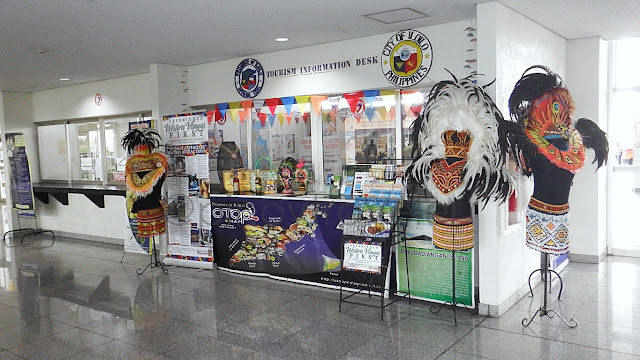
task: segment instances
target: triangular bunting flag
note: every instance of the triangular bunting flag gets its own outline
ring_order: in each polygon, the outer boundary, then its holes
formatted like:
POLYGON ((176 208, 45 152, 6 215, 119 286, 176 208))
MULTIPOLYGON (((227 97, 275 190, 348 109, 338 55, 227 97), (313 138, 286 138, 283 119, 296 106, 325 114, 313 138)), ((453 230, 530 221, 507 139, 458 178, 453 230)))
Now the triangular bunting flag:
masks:
POLYGON ((363 92, 361 91, 357 91, 359 92, 347 93, 343 94, 343 96, 349 105, 351 112, 355 114, 357 107, 358 100, 363 96, 363 92))
POLYGON ((312 104, 313 109, 317 115, 321 110, 321 103, 327 99, 329 97, 327 96, 310 96, 311 106, 312 104))
POLYGON ((238 109, 236 109, 230 108, 227 113, 229 114, 233 123, 236 123, 238 118, 238 109))
POLYGON ((411 104, 403 104, 404 109, 406 112, 407 116, 415 117, 411 109, 411 104))
POLYGON ((241 125, 242 124, 243 124, 245 120, 247 112, 244 110, 239 109, 237 110, 241 125))
POLYGON ((220 113, 222 117, 224 117, 228 108, 228 103, 221 103, 217 105, 220 113))
POLYGON ((205 114, 207 115, 207 120, 209 125, 210 125, 213 119, 214 113, 214 111, 209 111, 205 114))
POLYGON ((277 116, 276 116, 278 121, 281 127, 283 125, 284 119, 284 115, 282 114, 277 114, 277 116))
POLYGON ((294 113, 293 115, 294 121, 295 119, 296 124, 298 124, 301 116, 301 113, 294 113))
POLYGON ((396 107, 394 105, 389 111, 389 115, 390 119, 395 120, 396 107))
POLYGON ((221 121, 223 117, 220 112, 218 107, 216 104, 214 112, 214 116, 213 120, 216 122, 220 122, 221 121))
POLYGON ((388 112, 395 103, 395 96, 396 92, 387 90, 385 91, 380 91, 380 95, 382 98, 383 103, 387 111, 388 112))
POLYGON ((261 112, 263 105, 264 107, 265 100, 253 100, 253 103, 256 110, 256 112, 261 112))
POLYGON ((252 107, 254 102, 251 100, 246 100, 241 103, 242 107, 244 110, 245 114, 250 113, 251 111, 251 107, 252 107))
POLYGON ((285 117, 287 121, 288 125, 292 124, 291 123, 292 114, 291 116, 291 114, 286 114, 285 117))
POLYGON ((265 102, 268 107, 271 114, 274 115, 275 115, 275 111, 277 106, 280 102, 280 98, 272 98, 270 99, 266 99, 265 102))
POLYGON ((263 128, 266 124, 267 115, 268 114, 264 113, 261 112, 257 114, 258 117, 263 128))
POLYGON ((231 102, 227 103, 229 104, 229 109, 239 109, 241 106, 241 102, 231 102))
POLYGON ((291 113, 291 110, 292 106, 296 100, 295 97, 291 96, 292 97, 283 97, 280 99, 287 113, 291 113))
POLYGON ((296 103, 299 104, 305 104, 309 102, 310 96, 295 96, 296 103))
POLYGON ((303 116, 303 120, 306 124, 310 119, 310 113, 304 113, 303 116))
MULTIPOLYGON (((377 108, 376 108, 380 116, 381 120, 386 121, 386 117, 388 113, 387 109, 384 107, 379 107, 377 108)), ((396 119, 392 119, 390 120, 394 120, 396 119)))
POLYGON ((380 95, 380 91, 378 90, 363 90, 363 92, 365 99, 367 103, 371 104, 375 101, 377 96, 380 95))
POLYGON ((271 127, 273 127, 275 121, 276 115, 272 114, 267 114, 268 119, 270 123, 271 127))
POLYGON ((375 112, 375 108, 371 106, 366 106, 365 109, 365 114, 369 121, 371 121, 373 118, 375 112))

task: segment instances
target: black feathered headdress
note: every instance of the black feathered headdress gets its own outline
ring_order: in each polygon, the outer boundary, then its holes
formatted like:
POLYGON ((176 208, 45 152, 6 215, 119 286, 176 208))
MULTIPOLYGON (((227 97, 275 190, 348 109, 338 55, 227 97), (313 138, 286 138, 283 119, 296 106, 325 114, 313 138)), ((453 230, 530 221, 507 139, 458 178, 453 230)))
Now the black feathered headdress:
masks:
POLYGON ((142 147, 147 147, 150 153, 151 152, 160 145, 160 135, 156 130, 152 129, 133 129, 129 130, 121 140, 121 146, 127 150, 128 154, 132 154, 137 148, 142 147))

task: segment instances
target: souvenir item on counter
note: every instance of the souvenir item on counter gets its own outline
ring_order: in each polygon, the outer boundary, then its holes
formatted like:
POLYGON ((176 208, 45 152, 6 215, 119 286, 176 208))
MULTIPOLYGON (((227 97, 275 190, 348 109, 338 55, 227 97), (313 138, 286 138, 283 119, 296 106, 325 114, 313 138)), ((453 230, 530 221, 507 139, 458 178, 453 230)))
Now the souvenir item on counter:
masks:
POLYGON ((306 193, 308 178, 308 172, 306 168, 304 166, 304 159, 300 159, 298 163, 296 165, 296 169, 294 174, 295 176, 296 181, 298 185, 298 191, 306 193))
POLYGON ((162 154, 154 151, 160 144, 160 135, 154 129, 132 129, 121 140, 121 145, 130 155, 126 162, 125 173, 127 188, 127 203, 130 214, 129 219, 137 218, 137 233, 139 237, 150 237, 166 233, 166 223, 164 209, 162 205, 161 190, 168 167, 167 158, 162 154))
POLYGON ((586 160, 585 148, 592 148, 595 152, 594 162, 598 168, 607 161, 609 147, 605 133, 591 120, 582 118, 573 123, 574 102, 561 77, 545 66, 535 65, 526 70, 516 84, 509 100, 509 108, 512 120, 504 130, 503 138, 509 145, 502 149, 503 153, 509 151, 524 175, 534 177, 534 191, 529 203, 526 215, 527 220, 526 245, 543 253, 562 254, 569 252, 568 221, 568 201, 571 185, 575 172, 583 166, 586 160))
MULTIPOLYGON (((234 141, 224 141, 220 146, 220 148, 217 159, 217 169, 220 181, 224 183, 223 175, 225 170, 230 170, 242 168, 244 167, 243 161, 240 149, 234 141)), ((226 191, 231 192, 230 189, 226 191)))
POLYGON ((262 194, 273 194, 277 193, 277 188, 276 184, 278 179, 278 174, 276 170, 271 170, 273 166, 271 159, 268 157, 260 157, 256 162, 254 166, 255 170, 251 171, 250 175, 251 177, 251 190, 257 194, 258 190, 256 187, 256 181, 258 177, 261 178, 262 188, 262 194), (264 166, 265 160, 268 167, 266 171, 264 168, 264 166))
POLYGON ((282 192, 284 194, 293 194, 294 190, 292 184, 293 179, 295 171, 296 161, 290 157, 286 157, 281 163, 278 172, 284 188, 282 192))
POLYGON ((341 184, 342 176, 340 175, 332 175, 332 177, 330 183, 330 198, 339 198, 340 196, 341 184))
POLYGON ((429 95, 423 112, 414 122, 411 137, 413 143, 412 162, 406 169, 405 175, 408 180, 429 190, 437 202, 435 214, 440 221, 434 224, 433 242, 436 247, 448 250, 465 250, 473 247, 473 225, 471 221, 471 203, 478 201, 488 202, 491 198, 504 202, 513 188, 513 176, 504 166, 504 157, 500 156, 499 128, 505 121, 500 111, 482 87, 475 84, 469 76, 460 80, 455 79, 442 81, 436 84, 429 95))

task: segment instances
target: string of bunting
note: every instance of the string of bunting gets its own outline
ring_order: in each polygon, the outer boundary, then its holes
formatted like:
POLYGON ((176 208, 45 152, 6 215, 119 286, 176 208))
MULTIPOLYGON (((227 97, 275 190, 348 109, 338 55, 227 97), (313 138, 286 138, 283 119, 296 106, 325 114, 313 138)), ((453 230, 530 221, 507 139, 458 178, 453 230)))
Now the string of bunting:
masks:
MULTIPOLYGON (((241 124, 251 117, 252 108, 256 108, 256 113, 261 125, 265 126, 268 120, 272 127, 276 120, 283 126, 285 118, 290 126, 292 117, 297 124, 301 118, 306 124, 310 119, 310 110, 319 115, 322 110, 322 103, 328 99, 328 95, 315 95, 313 96, 290 96, 278 98, 246 100, 242 101, 216 104, 213 111, 206 112, 209 125, 212 121, 223 124, 227 114, 229 114, 232 122, 236 124, 239 118, 241 124), (277 108, 280 104, 284 107, 285 113, 276 113, 277 108), (268 112, 263 112, 263 106, 267 106, 268 112), (307 104, 311 105, 307 111, 307 104)), ((395 91, 377 90, 364 90, 348 93, 342 95, 355 117, 359 122, 363 113, 369 121, 373 120, 376 110, 381 118, 391 117, 395 116, 395 91), (375 101, 381 99, 383 106, 375 101), (364 111, 361 110, 364 105, 364 111)), ((405 104, 405 110, 410 113, 420 113, 422 109, 422 104, 411 106, 405 104)), ((330 111, 329 116, 335 122, 337 111, 330 111)), ((336 102, 333 107, 338 107, 336 102)))

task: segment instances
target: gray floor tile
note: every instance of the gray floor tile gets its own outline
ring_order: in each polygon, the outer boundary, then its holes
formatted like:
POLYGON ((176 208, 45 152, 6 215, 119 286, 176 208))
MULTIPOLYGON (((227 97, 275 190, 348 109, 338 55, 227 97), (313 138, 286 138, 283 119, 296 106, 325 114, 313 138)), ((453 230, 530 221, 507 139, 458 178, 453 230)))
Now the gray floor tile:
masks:
POLYGON ((43 317, 35 317, 23 322, 5 327, 0 330, 0 349, 9 349, 24 344, 32 342, 51 335, 57 333, 71 329, 69 325, 43 317))
POLYGON ((565 331, 563 337, 563 341, 573 344, 587 346, 629 354, 640 355, 640 329, 613 325, 604 323, 599 323, 582 320, 577 328, 565 331))
POLYGON ((252 350, 236 345, 227 343, 212 336, 207 336, 174 349, 164 354, 166 356, 173 359, 184 359, 197 360, 201 359, 240 360, 248 359, 257 353, 252 350))
POLYGON ((136 347, 126 343, 116 340, 97 346, 64 359, 67 360, 107 360, 116 359, 139 360, 147 360, 158 356, 158 354, 151 351, 136 347))
POLYGON ((3 350, 0 349, 0 359, 7 360, 24 360, 25 358, 18 356, 7 351, 3 350))
POLYGON ((383 331, 382 336, 422 343, 426 345, 434 346, 446 349, 450 347, 470 332, 475 327, 460 323, 456 326, 453 322, 447 321, 442 321, 419 317, 409 317, 383 331))
POLYGON ((552 341, 531 336, 511 333, 487 328, 477 327, 471 331, 468 335, 458 341, 451 349, 456 352, 484 357, 495 359, 537 359, 541 357, 545 349, 549 347, 552 341))
POLYGON ((111 341, 112 339, 80 329, 71 329, 38 340, 32 343, 22 345, 9 349, 13 353, 31 359, 44 359, 48 360, 59 359, 74 355, 101 344, 111 341))
POLYGON ((345 355, 342 359, 355 360, 375 360, 398 359, 436 359, 447 350, 422 343, 380 336, 376 336, 367 341, 345 355))
POLYGON ((263 313, 239 322, 227 326, 222 329, 227 332, 236 334, 241 336, 268 343, 274 343, 290 335, 299 331, 312 323, 310 320, 306 320, 273 313, 263 313))

